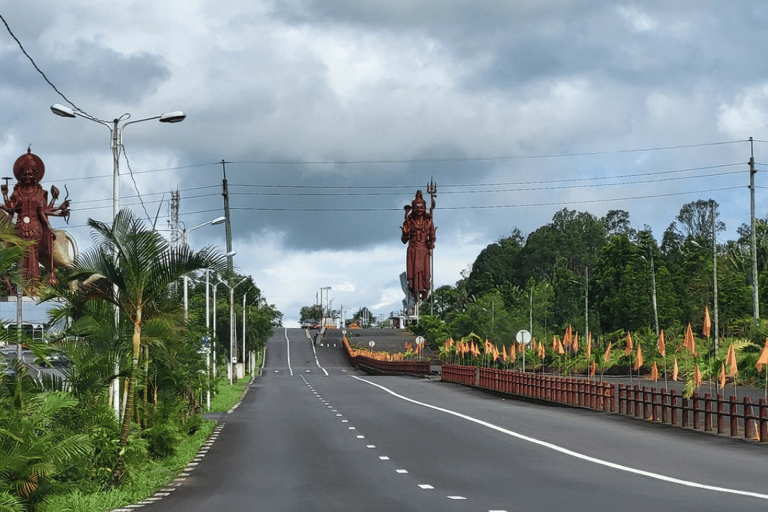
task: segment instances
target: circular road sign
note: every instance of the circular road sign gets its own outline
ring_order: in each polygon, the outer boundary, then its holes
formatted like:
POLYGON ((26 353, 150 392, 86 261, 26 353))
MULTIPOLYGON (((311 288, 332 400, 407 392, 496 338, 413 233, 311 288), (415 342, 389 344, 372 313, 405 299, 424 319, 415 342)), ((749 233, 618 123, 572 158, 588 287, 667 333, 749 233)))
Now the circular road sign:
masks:
POLYGON ((531 340, 531 335, 529 331, 525 330, 521 330, 517 332, 516 337, 516 341, 525 345, 527 345, 531 340))

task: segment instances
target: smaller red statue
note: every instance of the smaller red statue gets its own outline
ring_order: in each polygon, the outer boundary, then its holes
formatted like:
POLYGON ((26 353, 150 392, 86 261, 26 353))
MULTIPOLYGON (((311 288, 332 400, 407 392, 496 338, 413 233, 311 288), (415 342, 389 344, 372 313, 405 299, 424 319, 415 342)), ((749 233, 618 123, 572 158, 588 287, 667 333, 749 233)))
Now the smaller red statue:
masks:
POLYGON ((431 206, 428 212, 421 190, 418 190, 412 204, 405 206, 405 217, 402 227, 401 241, 408 244, 407 255, 407 277, 408 289, 417 304, 423 301, 429 296, 432 284, 431 275, 432 253, 436 238, 435 227, 432 220, 432 212, 435 206, 436 184, 432 181, 427 185, 427 190, 431 197, 431 206))
POLYGON ((54 242, 56 235, 49 221, 50 216, 69 217, 69 201, 65 199, 58 207, 54 205, 59 196, 59 191, 55 186, 51 186, 51 200, 48 202, 48 193, 39 185, 45 171, 45 167, 41 159, 31 152, 31 147, 27 153, 18 158, 14 164, 13 171, 17 181, 9 199, 7 182, 0 187, 5 202, 0 206, 15 222, 16 234, 32 243, 22 262, 22 274, 30 283, 32 292, 36 289, 40 279, 40 263, 48 268, 48 283, 56 286, 57 281, 54 263, 54 242))

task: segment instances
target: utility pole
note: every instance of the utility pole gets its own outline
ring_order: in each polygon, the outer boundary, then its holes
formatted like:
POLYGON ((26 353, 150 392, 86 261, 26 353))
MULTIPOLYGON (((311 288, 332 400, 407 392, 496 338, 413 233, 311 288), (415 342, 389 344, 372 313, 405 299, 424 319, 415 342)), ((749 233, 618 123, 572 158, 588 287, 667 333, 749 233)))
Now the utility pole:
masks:
POLYGON ((717 267, 717 253, 716 230, 716 226, 714 200, 710 200, 713 241, 713 285, 714 307, 713 315, 714 323, 714 350, 716 355, 717 353, 719 342, 718 304, 718 290, 717 267))
POLYGON ((226 232, 227 256, 227 268, 229 285, 232 286, 233 267, 232 244, 232 237, 230 213, 228 191, 225 163, 222 159, 223 177, 223 190, 222 194, 224 199, 225 223, 226 232))
POLYGON ((751 214, 751 244, 752 282, 752 293, 754 324, 759 327, 760 321, 757 260, 756 235, 755 208, 755 174, 756 174, 754 157, 753 138, 750 137, 751 156, 749 161, 750 171, 750 192, 751 214))

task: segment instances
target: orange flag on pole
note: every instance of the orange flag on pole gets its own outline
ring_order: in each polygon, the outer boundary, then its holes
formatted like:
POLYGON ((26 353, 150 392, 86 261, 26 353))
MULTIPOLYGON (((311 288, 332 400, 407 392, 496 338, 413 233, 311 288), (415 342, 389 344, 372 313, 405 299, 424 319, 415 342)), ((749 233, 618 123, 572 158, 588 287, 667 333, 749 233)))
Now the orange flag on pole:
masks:
POLYGON ((675 356, 674 361, 673 371, 672 380, 677 382, 678 378, 679 371, 677 359, 675 356))
POLYGON ((592 346, 591 332, 589 332, 588 335, 586 349, 586 356, 588 360, 591 358, 591 344, 592 346))
POLYGON ((763 365, 768 364, 768 338, 766 338, 766 341, 757 361, 756 366, 757 370, 761 372, 763 365))
POLYGON ((694 381, 695 387, 696 388, 700 387, 702 382, 702 378, 698 363, 697 362, 695 369, 694 381))
POLYGON ((567 328, 562 341, 562 345, 570 347, 571 346, 573 341, 572 336, 572 328, 570 324, 569 324, 568 328, 567 328))
POLYGON ((694 338, 692 333, 691 324, 689 323, 686 330, 683 346, 687 349, 694 355, 696 355, 695 350, 695 343, 694 338))
POLYGON ((711 330, 711 325, 710 316, 708 308, 708 306, 705 306, 705 315, 702 334, 707 338, 711 337, 710 336, 711 330))
POLYGON ((513 363, 516 359, 517 355, 517 350, 516 343, 512 343, 511 347, 510 348, 510 358, 513 363))
POLYGON ((658 340, 658 350, 660 355, 664 357, 665 355, 665 344, 664 333, 663 328, 660 332, 658 340))
POLYGON ((639 370, 639 368, 641 368, 643 364, 643 358, 642 353, 641 346, 639 343, 637 349, 636 361, 634 367, 635 370, 639 370))
POLYGON ((578 352, 579 345, 578 338, 578 332, 576 332, 573 336, 573 343, 572 345, 574 352, 578 352))
POLYGON ((726 359, 729 365, 728 374, 733 377, 738 373, 737 364, 734 348, 732 342, 729 347, 728 355, 726 359))
POLYGON ((724 389, 726 384, 725 367, 724 363, 721 363, 721 370, 719 374, 719 388, 724 389))
POLYGON ((557 343, 557 345, 556 350, 559 355, 563 355, 565 352, 562 344, 558 338, 557 343))
POLYGON ((538 348, 538 354, 541 360, 545 359, 546 355, 545 348, 543 342, 540 342, 538 348))
POLYGON ((594 360, 592 360, 590 367, 590 376, 594 376, 595 374, 596 368, 596 364, 594 360))
POLYGON ((658 381, 658 370, 656 362, 654 362, 652 367, 651 378, 654 382, 658 381))
POLYGON ((626 346, 625 351, 626 355, 630 355, 632 353, 633 349, 633 344, 630 332, 628 330, 626 340, 626 346))
POLYGON ((604 363, 606 363, 607 364, 610 359, 611 353, 612 342, 609 342, 609 344, 604 354, 604 363))

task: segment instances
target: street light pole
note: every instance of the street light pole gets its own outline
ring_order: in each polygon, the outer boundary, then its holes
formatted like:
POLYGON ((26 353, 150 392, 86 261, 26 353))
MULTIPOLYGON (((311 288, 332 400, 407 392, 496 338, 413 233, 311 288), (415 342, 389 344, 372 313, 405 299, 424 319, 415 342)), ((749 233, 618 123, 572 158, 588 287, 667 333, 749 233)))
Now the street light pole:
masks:
POLYGON ((247 280, 249 278, 244 278, 235 285, 231 286, 219 277, 219 283, 227 287, 230 292, 230 308, 229 315, 230 323, 229 321, 230 331, 230 355, 229 374, 230 384, 234 382, 235 359, 234 355, 236 350, 235 345, 235 328, 234 324, 235 320, 234 311, 234 292, 235 288, 247 280))
MULTIPOLYGON (((197 229, 210 225, 215 225, 223 223, 226 218, 222 216, 217 218, 200 224, 193 227, 188 230, 184 228, 182 237, 184 246, 189 247, 189 233, 197 229)), ((183 278, 184 287, 183 294, 184 318, 185 322, 188 321, 188 275, 184 273, 183 278)), ((206 308, 207 306, 207 281, 206 283, 206 308)), ((206 328, 207 326, 207 317, 208 313, 206 309, 206 328)), ((208 277, 206 269, 206 281, 208 277)))
MULTIPOLYGON (((53 113, 59 116, 69 118, 81 117, 101 124, 110 130, 113 161, 113 222, 119 211, 119 159, 122 146, 122 135, 125 127, 132 124, 156 119, 164 123, 175 123, 183 121, 186 116, 183 112, 177 111, 130 121, 130 114, 124 114, 110 123, 106 121, 88 115, 81 111, 75 110, 60 104, 55 104, 50 107, 53 113)), ((116 416, 120 418, 119 378, 115 377, 112 384, 113 388, 113 406, 116 416)), ((115 306, 114 314, 115 332, 119 336, 119 309, 115 306)), ((119 361, 115 361, 115 375, 119 375, 119 361)), ((113 286, 114 295, 117 295, 117 287, 113 286)), ((117 263, 117 253, 115 252, 114 257, 117 263)))

